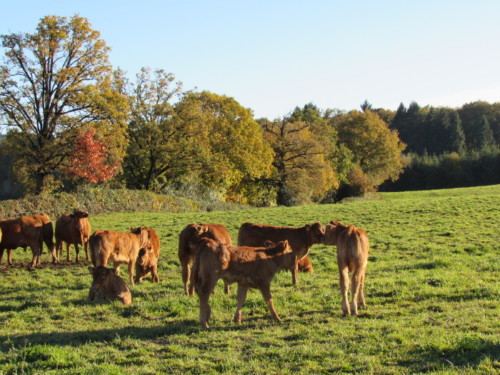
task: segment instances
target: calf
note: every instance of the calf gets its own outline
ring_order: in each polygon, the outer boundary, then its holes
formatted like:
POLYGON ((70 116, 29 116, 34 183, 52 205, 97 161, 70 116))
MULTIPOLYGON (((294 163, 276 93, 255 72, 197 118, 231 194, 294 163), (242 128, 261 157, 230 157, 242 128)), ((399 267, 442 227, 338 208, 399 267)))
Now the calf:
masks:
MULTIPOLYGON (((194 291, 194 286, 192 282, 188 289, 188 280, 190 280, 190 265, 196 256, 200 238, 209 238, 220 242, 231 247, 232 243, 230 235, 224 226, 220 224, 202 224, 189 224, 180 232, 179 239, 178 255, 182 269, 182 278, 186 295, 192 295, 194 291)), ((225 284, 225 291, 227 295, 229 292, 229 287, 225 284)))
POLYGON ((314 273, 314 269, 311 261, 309 257, 310 256, 306 256, 304 257, 298 261, 298 271, 302 272, 306 272, 310 274, 312 274, 314 273))
POLYGON ((4 250, 8 249, 8 264, 12 265, 12 250, 18 247, 26 248, 28 246, 31 248, 33 256, 28 268, 32 268, 40 264, 40 260, 43 240, 43 224, 38 218, 31 216, 24 216, 16 219, 0 220, 0 227, 2 231, 2 239, 0 243, 0 264, 2 259, 4 250))
POLYGON ((369 243, 368 236, 364 230, 351 225, 345 226, 337 221, 332 221, 326 227, 325 235, 323 239, 323 244, 328 245, 335 245, 337 248, 337 259, 340 278, 340 286, 342 297, 342 307, 343 315, 358 315, 358 302, 361 307, 366 305, 364 294, 365 273, 367 266, 369 251, 369 243), (350 307, 348 301, 349 279, 349 272, 352 272, 351 289, 352 299, 350 307))
POLYGON ((129 232, 122 232, 111 230, 97 230, 90 237, 89 242, 92 260, 94 266, 106 266, 109 260, 114 262, 115 271, 118 272, 118 267, 123 263, 128 264, 129 278, 131 285, 134 285, 134 270, 137 257, 141 248, 145 248, 150 246, 148 232, 144 226, 137 228, 131 228, 129 232))
MULTIPOLYGON (((287 240, 292 248, 296 253, 300 260, 308 255, 310 248, 315 244, 321 243, 324 233, 324 228, 321 223, 317 222, 296 228, 292 227, 285 227, 245 223, 241 225, 238 235, 238 246, 253 246, 255 247, 264 246, 266 240, 276 243, 280 241, 287 240)), ((295 286, 298 282, 297 276, 298 268, 298 264, 295 264, 290 270, 292 274, 292 281, 295 286)))
POLYGON ((194 263, 191 280, 199 297, 200 303, 200 322, 203 328, 207 328, 211 313, 209 298, 213 291, 217 280, 221 278, 228 283, 238 282, 237 299, 238 303, 234 318, 235 322, 240 323, 242 319, 241 312, 249 288, 256 288, 260 290, 273 318, 278 321, 281 321, 274 307, 270 290, 270 285, 276 273, 281 269, 289 269, 297 260, 297 255, 292 250, 287 241, 283 241, 275 245, 259 248, 228 246, 208 238, 202 238, 199 243, 199 247, 196 259, 194 263))
POLYGON ((89 213, 75 209, 72 214, 63 214, 56 222, 55 234, 56 242, 56 248, 59 255, 61 255, 63 242, 66 242, 67 261, 71 261, 70 252, 70 246, 74 245, 76 253, 76 262, 79 262, 79 245, 83 245, 85 252, 87 261, 89 260, 88 245, 91 229, 88 219, 89 213))
POLYGON ((129 306, 132 302, 132 298, 130 290, 124 280, 116 274, 115 270, 101 266, 96 267, 89 267, 89 270, 93 278, 92 284, 89 291, 89 301, 102 301, 119 300, 124 304, 129 306))
POLYGON ((159 256, 160 248, 160 241, 158 235, 154 230, 150 228, 146 228, 151 246, 144 248, 140 249, 136 263, 136 274, 135 281, 140 283, 142 279, 152 273, 152 282, 159 282, 158 271, 157 272, 159 256))

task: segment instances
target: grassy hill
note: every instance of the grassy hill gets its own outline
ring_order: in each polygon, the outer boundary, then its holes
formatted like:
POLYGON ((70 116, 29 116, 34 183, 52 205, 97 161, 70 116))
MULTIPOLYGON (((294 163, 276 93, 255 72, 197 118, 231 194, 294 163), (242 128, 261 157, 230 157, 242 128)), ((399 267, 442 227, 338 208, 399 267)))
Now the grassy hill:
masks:
MULTIPOLYGON (((91 217, 92 229, 127 230, 128 226, 146 225, 156 229, 162 242, 159 285, 146 281, 132 288, 133 306, 125 307, 118 303, 92 304, 86 301, 91 279, 86 263, 50 265, 48 253, 43 254, 43 267, 32 271, 25 270, 30 254, 18 249, 14 251, 15 266, 0 265, 0 373, 106 374, 223 373, 231 374, 346 373, 405 374, 409 373, 470 374, 500 373, 500 252, 500 185, 472 188, 404 193, 384 193, 376 200, 287 208, 270 208, 200 213, 167 213, 151 212, 108 214, 91 217), (212 313, 211 329, 203 331, 198 324, 198 297, 184 297, 177 254, 178 233, 188 224, 194 222, 216 222, 224 224, 235 240, 240 224, 247 221, 279 225, 301 226, 318 220, 325 223, 333 219, 361 227, 369 232, 371 247, 366 284, 367 306, 358 317, 342 317, 335 248, 315 244, 311 252, 315 274, 299 274, 299 286, 292 286, 290 272, 279 273, 272 286, 275 307, 283 321, 279 324, 273 322, 259 291, 250 291, 243 312, 243 322, 240 326, 231 321, 236 306, 234 285, 230 297, 223 294, 221 281, 211 299, 212 313)), ((126 267, 122 267, 122 276, 127 276, 126 267)))

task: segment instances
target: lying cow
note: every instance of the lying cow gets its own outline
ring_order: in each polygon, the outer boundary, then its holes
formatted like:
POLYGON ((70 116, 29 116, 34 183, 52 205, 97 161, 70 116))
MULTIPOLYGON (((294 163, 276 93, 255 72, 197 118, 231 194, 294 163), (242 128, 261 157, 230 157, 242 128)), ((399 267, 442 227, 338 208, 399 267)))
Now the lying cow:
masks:
POLYGON ((79 262, 79 245, 83 245, 87 262, 89 259, 88 246, 88 242, 91 232, 91 228, 88 219, 89 213, 76 209, 70 214, 63 214, 56 222, 55 234, 57 251, 61 256, 63 242, 66 242, 67 262, 71 261, 70 252, 70 246, 74 245, 76 253, 76 262, 79 262))
MULTIPOLYGON (((292 227, 285 227, 245 223, 241 225, 238 235, 238 246, 250 246, 257 247, 264 246, 266 241, 271 241, 275 243, 280 241, 287 240, 292 248, 297 253, 299 261, 303 258, 308 255, 310 248, 315 244, 320 244, 324 234, 324 228, 321 223, 317 222, 296 228, 292 227)), ((292 281, 295 286, 298 282, 297 276, 298 268, 298 264, 291 266, 290 270, 292 274, 292 281)))
POLYGON ((115 270, 117 273, 120 264, 128 263, 128 268, 130 284, 134 286, 134 270, 137 257, 141 248, 145 248, 150 246, 148 232, 144 226, 137 228, 131 228, 129 232, 122 232, 111 230, 97 230, 90 236, 89 243, 93 265, 96 266, 106 266, 109 261, 113 261, 115 270))
POLYGON ((24 216, 16 219, 0 220, 0 227, 2 231, 2 239, 0 243, 0 264, 5 250, 6 248, 8 252, 8 264, 12 266, 12 250, 21 247, 26 248, 28 245, 32 251, 32 260, 28 268, 32 268, 40 264, 40 260, 41 256, 43 239, 43 223, 38 218, 31 216, 24 216))
POLYGON ((158 234, 154 230, 150 228, 146 228, 150 242, 150 246, 145 248, 140 249, 136 263, 136 271, 135 282, 141 283, 143 277, 146 277, 150 274, 152 274, 152 282, 159 282, 158 269, 158 262, 160 250, 160 242, 158 234))
MULTIPOLYGON (((190 265, 196 256, 200 238, 209 238, 220 242, 231 247, 232 243, 230 235, 224 226, 220 224, 202 224, 189 224, 180 232, 179 239, 178 255, 182 269, 182 278, 186 295, 192 295, 194 291, 194 286, 192 282, 188 289, 188 280, 190 280, 190 265)), ((229 289, 227 285, 225 285, 225 291, 227 295, 229 293, 229 289)))
POLYGON ((323 239, 323 244, 328 245, 335 245, 337 248, 337 259, 340 278, 340 285, 342 297, 342 307, 343 315, 358 315, 358 302, 361 307, 366 305, 364 293, 365 273, 367 266, 369 251, 369 243, 368 236, 364 230, 351 225, 345 226, 337 221, 332 221, 326 227, 325 235, 323 239), (350 306, 348 302, 349 280, 349 272, 352 273, 351 287, 352 299, 350 306))
POLYGON ((234 317, 234 322, 241 323, 242 318, 241 311, 249 288, 255 288, 260 290, 273 318, 278 321, 281 321, 274 307, 270 287, 272 281, 278 270, 287 269, 297 262, 297 255, 292 250, 287 241, 283 241, 277 244, 259 248, 228 246, 208 238, 203 238, 200 242, 198 253, 193 268, 191 280, 200 299, 200 322, 203 328, 208 328, 211 312, 209 300, 218 279, 222 278, 226 283, 238 282, 237 307, 234 317))
POLYGON ((89 291, 89 301, 104 301, 119 300, 124 304, 129 306, 132 302, 132 298, 130 290, 124 280, 116 274, 115 270, 101 266, 96 267, 89 267, 89 270, 93 278, 92 284, 89 291))

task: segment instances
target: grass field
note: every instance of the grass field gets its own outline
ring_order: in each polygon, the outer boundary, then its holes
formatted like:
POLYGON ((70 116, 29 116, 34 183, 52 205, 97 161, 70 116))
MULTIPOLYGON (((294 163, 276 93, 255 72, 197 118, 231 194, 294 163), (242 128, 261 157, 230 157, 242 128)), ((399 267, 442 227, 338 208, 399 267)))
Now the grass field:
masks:
MULTIPOLYGON (((132 288, 133 304, 127 308, 118 303, 94 304, 85 301, 91 281, 87 263, 50 265, 48 253, 43 254, 43 266, 31 272, 25 269, 31 253, 14 250, 14 267, 0 265, 0 374, 216 374, 310 374, 333 373, 384 374, 434 373, 439 374, 500 374, 500 185, 466 189, 380 194, 381 200, 357 201, 342 204, 202 213, 123 213, 90 217, 92 229, 126 230, 130 226, 147 225, 158 231, 162 242, 159 285, 146 281, 132 288), (324 224, 333 219, 364 228, 370 235, 371 247, 366 284, 367 306, 358 317, 342 317, 335 248, 315 244, 310 254, 316 273, 299 275, 299 286, 292 286, 290 272, 279 273, 272 285, 275 306, 283 321, 279 324, 272 321, 259 291, 250 291, 243 312, 243 322, 240 326, 231 321, 237 303, 234 295, 223 295, 221 281, 211 299, 212 317, 210 330, 201 330, 198 321, 198 299, 184 296, 177 256, 177 235, 188 224, 194 222, 216 222, 224 224, 235 240, 239 225, 246 221, 280 225, 299 226, 319 220, 324 224)), ((127 276, 126 267, 122 267, 122 276, 127 276)))

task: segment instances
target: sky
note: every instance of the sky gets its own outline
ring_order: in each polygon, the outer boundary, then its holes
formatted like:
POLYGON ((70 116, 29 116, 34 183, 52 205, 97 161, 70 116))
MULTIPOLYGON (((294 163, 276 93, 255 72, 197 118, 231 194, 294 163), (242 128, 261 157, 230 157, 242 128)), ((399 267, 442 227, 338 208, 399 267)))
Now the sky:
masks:
POLYGON ((151 0, 82 0, 0 0, 0 34, 33 33, 42 16, 53 15, 70 17, 76 14, 86 18, 110 48, 110 62, 116 68, 121 68, 132 78, 144 67, 164 70, 174 74, 186 90, 205 90, 232 97, 243 106, 252 110, 255 117, 273 119, 285 116, 296 108, 311 102, 321 109, 357 110, 366 99, 375 108, 397 109, 402 102, 406 107, 413 101, 421 105, 458 107, 477 100, 500 103, 500 0, 406 0, 402 1, 334 0, 265 0, 174 0, 155 1, 151 0))

